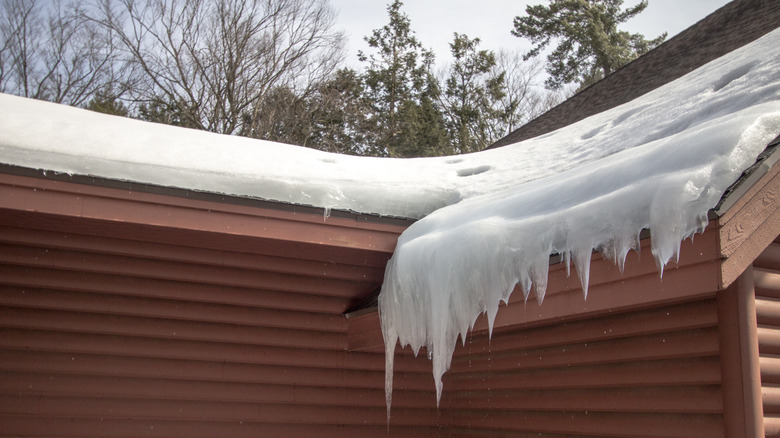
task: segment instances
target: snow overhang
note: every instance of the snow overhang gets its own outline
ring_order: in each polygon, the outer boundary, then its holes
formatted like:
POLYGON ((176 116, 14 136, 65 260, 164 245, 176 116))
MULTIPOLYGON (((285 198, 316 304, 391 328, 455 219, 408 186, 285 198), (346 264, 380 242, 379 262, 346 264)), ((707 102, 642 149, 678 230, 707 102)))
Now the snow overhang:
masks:
POLYGON ((743 172, 738 180, 727 189, 716 206, 710 212, 709 216, 710 220, 718 218, 722 216, 758 182, 762 178, 773 168, 780 159, 780 135, 768 144, 767 148, 760 154, 755 163, 743 172))

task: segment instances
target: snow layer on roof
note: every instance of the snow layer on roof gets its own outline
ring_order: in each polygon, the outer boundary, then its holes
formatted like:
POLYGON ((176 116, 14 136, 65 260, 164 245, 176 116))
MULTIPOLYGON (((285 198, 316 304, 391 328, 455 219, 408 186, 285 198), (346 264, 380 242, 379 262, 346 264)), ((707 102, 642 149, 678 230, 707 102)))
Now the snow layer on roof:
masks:
POLYGON ((414 159, 382 159, 336 155, 289 145, 220 135, 99 114, 75 108, 0 94, 0 163, 64 173, 86 175, 382 215, 421 218, 402 235, 387 269, 379 304, 387 357, 386 387, 388 410, 391 402, 393 354, 397 341, 418 351, 423 345, 432 359, 438 397, 441 393, 441 376, 448 369, 458 336, 463 337, 481 313, 486 312, 491 329, 500 301, 506 301, 517 283, 527 295, 534 288, 540 303, 544 295, 550 254, 557 253, 574 262, 586 292, 591 250, 598 249, 622 265, 626 253, 637 246, 638 233, 645 228, 652 229, 652 252, 660 267, 677 254, 681 240, 704 228, 707 212, 780 130, 780 30, 631 102, 546 135, 507 147, 454 157, 414 159))
POLYGON ((432 360, 438 402, 442 389, 441 377, 449 368, 458 337, 464 342, 479 315, 486 312, 490 332, 501 301, 506 302, 517 284, 527 297, 533 288, 539 304, 545 296, 550 254, 561 254, 566 263, 573 261, 587 298, 590 257, 595 248, 622 267, 628 252, 639 247, 639 232, 650 228, 652 253, 661 269, 672 258, 677 257, 681 241, 706 227, 708 210, 715 206, 724 192, 780 132, 780 30, 635 100, 545 136, 511 146, 506 150, 540 166, 528 180, 527 166, 517 170, 517 184, 501 186, 492 191, 437 210, 405 230, 389 263, 378 304, 386 349, 386 390, 389 419, 392 390, 393 356, 397 342, 418 352, 423 346, 432 360))
MULTIPOLYGON (((533 140, 479 153, 450 157, 411 159, 381 159, 333 154, 300 147, 157 124, 101 114, 71 107, 0 94, 0 162, 31 168, 80 175, 87 175, 174 187, 390 216, 420 218, 443 206, 456 203, 460 200, 498 191, 561 173, 685 128, 682 121, 664 117, 668 111, 667 105, 656 105, 650 102, 631 104, 533 140)), ((709 97, 690 90, 685 96, 672 96, 670 102, 686 101, 693 107, 709 97)), ((679 114, 687 113, 686 108, 674 108, 679 114)), ((711 116, 731 111, 726 107, 711 116)))

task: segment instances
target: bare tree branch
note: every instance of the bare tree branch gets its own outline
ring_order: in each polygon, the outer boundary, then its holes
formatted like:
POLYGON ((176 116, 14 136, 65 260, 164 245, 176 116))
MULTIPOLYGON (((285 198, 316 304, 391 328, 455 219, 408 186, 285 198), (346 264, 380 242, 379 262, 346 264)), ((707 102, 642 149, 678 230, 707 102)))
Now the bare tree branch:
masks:
POLYGON ((0 38, 3 42, 0 48, 0 90, 28 97, 76 105, 82 105, 99 90, 114 86, 120 82, 116 74, 116 55, 111 34, 85 20, 82 13, 82 1, 72 0, 66 4, 62 1, 40 2, 33 0, 3 0, 0 4, 0 38))
POLYGON ((95 0, 99 3, 90 16, 90 20, 116 33, 124 56, 135 66, 139 74, 132 96, 139 103, 163 102, 175 110, 185 125, 216 132, 231 134, 253 131, 251 127, 260 117, 262 99, 274 86, 306 87, 331 75, 343 57, 343 36, 331 30, 336 17, 325 0, 218 0, 214 1, 146 0, 120 0, 118 8, 116 0, 95 0))

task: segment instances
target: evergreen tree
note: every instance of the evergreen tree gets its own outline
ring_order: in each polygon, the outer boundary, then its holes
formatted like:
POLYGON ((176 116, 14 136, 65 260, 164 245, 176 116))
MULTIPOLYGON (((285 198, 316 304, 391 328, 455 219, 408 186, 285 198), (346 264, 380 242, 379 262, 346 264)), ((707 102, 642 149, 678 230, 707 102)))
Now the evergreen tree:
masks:
POLYGON ((435 107, 433 98, 438 92, 438 86, 431 72, 434 56, 432 52, 424 49, 411 30, 409 17, 401 12, 402 1, 396 0, 387 7, 390 22, 381 28, 374 30, 371 36, 365 38, 371 48, 376 49, 378 53, 367 56, 361 52, 359 56, 360 60, 369 64, 365 74, 365 80, 367 96, 373 103, 373 116, 377 123, 378 142, 385 150, 385 154, 391 156, 414 156, 429 155, 434 151, 442 148, 440 135, 422 135, 428 129, 437 132, 443 132, 440 113, 435 107))
POLYGON ((618 30, 617 26, 643 11, 647 5, 647 0, 643 0, 638 4, 625 10, 620 10, 624 0, 552 0, 548 6, 540 5, 526 7, 527 16, 515 16, 513 35, 530 39, 534 46, 524 59, 539 55, 554 39, 558 39, 558 46, 547 56, 547 72, 551 75, 544 84, 551 89, 559 89, 566 83, 578 83, 582 88, 604 77, 662 42, 666 37, 666 33, 652 40, 646 40, 643 35, 618 30))
POLYGON ((315 126, 312 140, 309 145, 320 150, 357 155, 381 155, 381 151, 376 150, 376 127, 371 115, 372 106, 365 93, 365 86, 361 75, 349 68, 344 68, 337 71, 333 77, 321 84, 310 100, 309 104, 312 109, 312 120, 315 126))
POLYGON ((361 75, 353 70, 344 67, 325 80, 299 90, 286 86, 281 86, 270 91, 262 101, 258 103, 257 115, 250 131, 241 131, 241 135, 303 146, 331 152, 361 155, 378 155, 377 151, 373 149, 376 143, 374 139, 376 129, 370 117, 372 107, 365 94, 361 75))
POLYGON ((138 118, 145 121, 198 129, 197 123, 193 121, 192 111, 186 111, 187 106, 182 103, 177 104, 162 97, 152 98, 149 102, 141 103, 138 107, 138 118))
POLYGON ((505 72, 493 74, 496 63, 495 54, 491 51, 477 49, 480 42, 479 38, 469 39, 466 35, 455 33, 453 41, 450 46, 454 61, 449 70, 443 101, 451 142, 456 152, 465 153, 482 150, 496 139, 493 127, 500 122, 502 115, 497 106, 504 93, 505 72))
POLYGON ((411 157, 448 155, 454 153, 448 141, 448 136, 443 116, 438 104, 440 93, 437 80, 429 73, 426 82, 426 87, 420 95, 418 100, 404 100, 398 113, 400 122, 399 128, 400 134, 395 138, 394 151, 396 156, 411 157))
POLYGON ((95 94, 85 107, 86 109, 107 114, 129 117, 129 109, 119 100, 117 95, 108 88, 96 92, 95 94))
POLYGON ((244 125, 253 127, 251 132, 243 132, 239 134, 272 141, 303 146, 310 146, 309 142, 312 136, 313 128, 311 109, 307 99, 309 96, 298 94, 292 87, 285 85, 281 85, 269 90, 262 100, 258 102, 254 117, 248 110, 245 116, 248 119, 253 117, 254 123, 244 125))

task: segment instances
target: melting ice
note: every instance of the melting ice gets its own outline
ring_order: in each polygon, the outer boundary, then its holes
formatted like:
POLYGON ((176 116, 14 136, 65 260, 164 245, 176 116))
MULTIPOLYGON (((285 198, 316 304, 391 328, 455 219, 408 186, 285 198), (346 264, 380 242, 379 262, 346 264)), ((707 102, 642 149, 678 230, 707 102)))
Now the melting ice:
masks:
POLYGON ((652 230, 652 252, 660 268, 677 255, 682 240, 705 228, 708 210, 715 206, 724 192, 780 132, 780 35, 777 31, 750 45, 715 61, 686 76, 629 103, 570 126, 545 137, 514 145, 514 152, 532 162, 545 148, 565 159, 578 162, 576 166, 525 182, 522 172, 517 175, 518 184, 498 187, 492 192, 474 196, 437 210, 411 226, 400 238, 395 252, 387 267, 384 284, 378 301, 386 352, 386 395, 389 415, 392 393, 393 357, 397 342, 417 352, 424 346, 432 360, 438 403, 442 390, 441 377, 449 368, 458 337, 463 341, 479 315, 486 312, 490 332, 501 301, 507 302, 516 284, 527 297, 533 289, 540 304, 545 295, 550 255, 556 253, 573 262, 587 298, 590 256, 595 248, 622 267, 628 251, 637 248, 640 230, 652 230))

